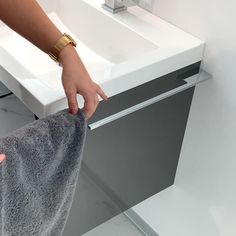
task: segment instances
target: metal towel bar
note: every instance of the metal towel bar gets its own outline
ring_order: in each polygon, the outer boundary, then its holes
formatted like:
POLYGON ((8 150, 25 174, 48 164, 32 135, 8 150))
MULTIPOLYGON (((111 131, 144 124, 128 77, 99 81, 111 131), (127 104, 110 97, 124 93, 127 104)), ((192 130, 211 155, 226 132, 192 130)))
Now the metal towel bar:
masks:
POLYGON ((152 98, 133 106, 121 111, 107 117, 95 122, 88 125, 89 130, 93 130, 118 119, 150 105, 181 92, 194 86, 199 83, 207 80, 211 78, 210 74, 202 70, 199 70, 201 71, 197 74, 188 78, 184 79, 187 83, 183 85, 173 89, 169 91, 152 98))

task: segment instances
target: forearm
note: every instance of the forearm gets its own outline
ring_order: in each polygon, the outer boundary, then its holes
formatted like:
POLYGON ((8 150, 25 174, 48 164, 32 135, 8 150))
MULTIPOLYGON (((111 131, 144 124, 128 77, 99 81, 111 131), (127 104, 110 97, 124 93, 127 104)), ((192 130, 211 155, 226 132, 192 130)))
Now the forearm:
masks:
MULTIPOLYGON (((62 35, 62 34, 50 20, 35 0, 0 0, 0 19, 4 22, 11 28, 46 53, 48 53, 62 35)), ((99 85, 93 82, 75 49, 72 45, 67 45, 60 53, 59 60, 63 67, 62 76, 62 82, 68 101, 68 105, 72 114, 76 114, 78 110, 77 93, 81 94, 85 101, 84 106, 84 110, 88 119, 95 111, 95 110, 99 102, 98 95, 100 95, 103 99, 107 100, 107 97, 99 85)), ((0 155, 0 163, 4 157, 0 155)))
POLYGON ((45 52, 48 53, 51 48, 62 35, 62 34, 57 28, 50 20, 35 0, 0 0, 0 19, 5 23, 11 28, 22 36, 27 39, 36 46, 45 52))

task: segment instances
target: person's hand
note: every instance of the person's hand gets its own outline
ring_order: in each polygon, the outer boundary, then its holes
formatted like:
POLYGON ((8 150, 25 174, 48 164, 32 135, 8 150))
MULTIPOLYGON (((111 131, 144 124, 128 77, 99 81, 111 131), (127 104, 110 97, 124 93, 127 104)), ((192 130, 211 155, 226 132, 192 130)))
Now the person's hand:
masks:
POLYGON ((0 154, 0 165, 6 158, 5 154, 0 154))
POLYGON ((76 114, 78 110, 78 105, 76 97, 77 93, 83 96, 84 100, 84 106, 83 110, 85 111, 86 117, 88 119, 92 116, 96 109, 99 103, 98 95, 105 100, 109 99, 108 98, 99 85, 92 81, 90 77, 79 56, 73 46, 68 45, 61 51, 60 56, 60 62, 63 68, 62 77, 62 83, 67 97, 69 109, 70 113, 76 114))

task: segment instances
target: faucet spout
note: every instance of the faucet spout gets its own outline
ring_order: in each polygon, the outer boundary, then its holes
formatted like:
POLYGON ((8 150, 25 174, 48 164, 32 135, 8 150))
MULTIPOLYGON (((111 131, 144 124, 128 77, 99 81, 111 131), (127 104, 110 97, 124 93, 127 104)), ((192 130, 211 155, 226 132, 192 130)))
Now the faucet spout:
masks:
POLYGON ((125 0, 105 0, 105 2, 106 3, 102 4, 102 7, 112 13, 115 13, 126 10, 127 8, 125 4, 125 0))

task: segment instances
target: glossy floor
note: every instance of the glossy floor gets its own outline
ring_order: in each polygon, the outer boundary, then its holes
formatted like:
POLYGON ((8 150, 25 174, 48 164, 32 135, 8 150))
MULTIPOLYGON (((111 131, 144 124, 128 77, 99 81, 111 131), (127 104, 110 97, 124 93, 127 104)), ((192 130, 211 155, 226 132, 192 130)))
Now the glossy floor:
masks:
POLYGON ((128 218, 123 214, 121 214, 117 216, 104 223, 92 230, 84 234, 83 236, 143 236, 144 234, 136 228, 136 226, 132 224, 128 218))

